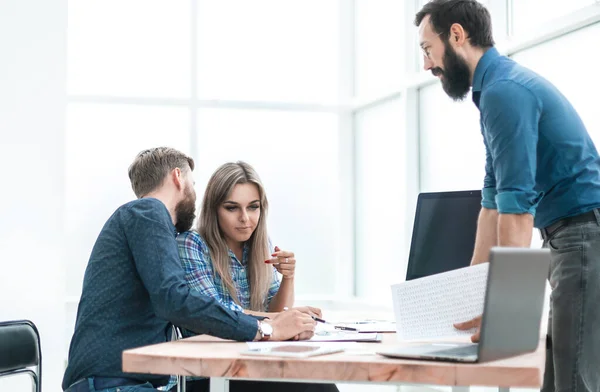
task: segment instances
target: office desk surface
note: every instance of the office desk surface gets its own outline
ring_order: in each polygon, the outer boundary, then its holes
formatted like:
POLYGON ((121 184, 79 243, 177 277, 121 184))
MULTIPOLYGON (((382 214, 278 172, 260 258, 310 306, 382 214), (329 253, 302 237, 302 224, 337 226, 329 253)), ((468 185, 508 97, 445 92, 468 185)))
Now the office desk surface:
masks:
POLYGON ((509 387, 525 387, 538 388, 542 385, 545 356, 544 346, 541 341, 536 352, 517 357, 497 361, 478 364, 461 364, 446 362, 389 359, 373 353, 388 346, 399 346, 395 334, 384 334, 383 343, 359 343, 351 351, 303 359, 240 355, 240 351, 247 349, 247 344, 205 336, 198 336, 181 340, 127 350, 123 352, 123 369, 127 372, 252 379, 307 380, 333 381, 338 382, 417 383, 453 386, 467 386, 471 385, 509 387))

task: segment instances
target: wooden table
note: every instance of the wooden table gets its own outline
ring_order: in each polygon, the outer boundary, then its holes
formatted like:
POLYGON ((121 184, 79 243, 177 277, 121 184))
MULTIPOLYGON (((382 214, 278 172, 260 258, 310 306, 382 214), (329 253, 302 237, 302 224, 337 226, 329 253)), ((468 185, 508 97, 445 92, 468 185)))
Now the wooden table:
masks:
POLYGON ((432 384, 448 386, 495 386, 503 390, 512 387, 538 388, 542 385, 545 356, 545 346, 541 343, 536 352, 513 358, 480 364, 462 364, 446 362, 390 359, 374 354, 385 346, 400 345, 394 334, 384 334, 383 343, 359 343, 352 351, 303 359, 239 355, 241 350, 247 349, 247 344, 203 336, 198 336, 181 340, 123 351, 123 371, 129 372, 211 377, 211 391, 228 391, 228 383, 224 380, 232 378, 286 381, 323 382, 361 382, 403 384, 432 384))

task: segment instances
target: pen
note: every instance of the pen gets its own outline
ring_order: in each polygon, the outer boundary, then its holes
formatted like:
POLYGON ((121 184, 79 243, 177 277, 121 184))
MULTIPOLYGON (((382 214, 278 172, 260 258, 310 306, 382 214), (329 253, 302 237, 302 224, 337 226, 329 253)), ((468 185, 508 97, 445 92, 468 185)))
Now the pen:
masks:
MULTIPOLYGON (((334 325, 334 328, 339 330, 354 331, 358 331, 357 329, 349 327, 341 326, 334 325)), ((311 316, 315 321, 320 322, 326 324, 332 324, 322 319, 315 316, 311 316)))
POLYGON ((356 329, 351 327, 339 326, 338 327, 337 325, 333 327, 338 330, 355 331, 355 332, 359 330, 356 329))

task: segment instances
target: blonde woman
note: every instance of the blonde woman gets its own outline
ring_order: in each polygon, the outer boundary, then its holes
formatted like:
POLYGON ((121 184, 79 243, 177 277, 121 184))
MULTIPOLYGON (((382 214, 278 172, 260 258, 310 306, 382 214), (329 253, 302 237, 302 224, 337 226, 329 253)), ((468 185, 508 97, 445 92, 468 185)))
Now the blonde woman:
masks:
MULTIPOLYGON (((268 203, 264 188, 256 171, 246 162, 225 163, 216 170, 210 179, 206 188, 196 232, 190 231, 180 234, 178 240, 180 258, 185 268, 188 285, 202 293, 217 299, 228 308, 259 316, 267 316, 267 312, 280 312, 294 305, 294 277, 296 261, 294 253, 270 246, 266 222, 268 203)), ((320 315, 320 311, 315 309, 316 315, 320 315)))
MULTIPOLYGON (((186 231, 177 237, 180 258, 185 270, 187 283, 190 287, 216 299, 229 309, 242 311, 261 319, 292 307, 294 302, 294 277, 296 261, 294 253, 270 246, 266 223, 268 203, 264 188, 256 171, 246 162, 225 163, 216 170, 210 179, 206 188, 196 231, 186 231)), ((229 391, 272 392, 283 390, 290 392, 339 392, 335 384, 285 383, 258 381, 231 381, 229 391)), ((187 392, 208 391, 208 379, 192 379, 187 382, 187 392)), ((321 318, 321 309, 308 307, 301 310, 321 318)))

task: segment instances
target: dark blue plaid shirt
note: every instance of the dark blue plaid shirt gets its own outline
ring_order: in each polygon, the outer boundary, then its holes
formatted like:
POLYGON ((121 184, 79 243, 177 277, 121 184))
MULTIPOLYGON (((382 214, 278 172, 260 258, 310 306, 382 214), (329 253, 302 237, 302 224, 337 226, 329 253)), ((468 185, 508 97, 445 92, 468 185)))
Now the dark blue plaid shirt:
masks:
MULTIPOLYGON (((189 231, 181 234, 177 237, 179 249, 179 255, 185 271, 188 285, 203 294, 213 297, 230 309, 240 311, 250 308, 250 286, 246 267, 248 263, 248 247, 244 246, 241 262, 230 249, 229 251, 230 263, 230 272, 240 305, 235 302, 220 278, 214 270, 208 246, 203 238, 197 232, 189 231)), ((279 273, 273 266, 273 280, 265 300, 265 309, 267 309, 272 299, 278 292, 280 285, 279 273)))

